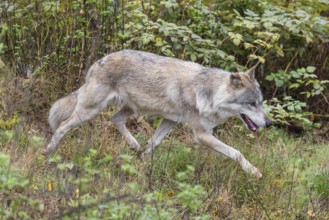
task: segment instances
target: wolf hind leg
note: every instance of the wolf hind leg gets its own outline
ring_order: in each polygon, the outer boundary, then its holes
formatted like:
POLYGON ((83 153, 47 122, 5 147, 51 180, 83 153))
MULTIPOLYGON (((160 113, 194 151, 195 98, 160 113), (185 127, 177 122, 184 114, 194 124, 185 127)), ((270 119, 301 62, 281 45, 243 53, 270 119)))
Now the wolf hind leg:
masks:
POLYGON ((129 147, 134 150, 138 152, 142 151, 141 150, 141 147, 131 133, 130 133, 125 124, 125 120, 130 116, 133 115, 133 111, 130 109, 126 107, 124 107, 119 111, 112 117, 112 121, 116 126, 117 129, 125 138, 129 147))
POLYGON ((156 130, 154 134, 148 142, 148 146, 144 152, 143 152, 142 156, 152 153, 153 150, 161 143, 164 138, 169 132, 176 124, 176 122, 166 119, 162 119, 161 123, 159 125, 156 130))
MULTIPOLYGON (((44 155, 48 156, 56 151, 61 140, 70 130, 78 126, 86 121, 94 118, 98 115, 100 111, 104 109, 111 100, 115 99, 117 93, 111 91, 107 88, 100 88, 95 90, 89 89, 88 85, 84 85, 81 89, 77 97, 76 105, 72 111, 71 115, 65 120, 61 121, 56 130, 55 130, 50 142, 44 151, 44 155)), ((57 111, 61 111, 60 107, 57 111)), ((63 105, 62 108, 66 108, 63 105)))
POLYGON ((56 151, 58 147, 60 140, 72 129, 83 123, 85 121, 92 119, 97 116, 101 109, 96 107, 94 108, 89 108, 87 109, 80 106, 77 106, 76 108, 70 117, 66 120, 62 122, 58 128, 54 133, 49 144, 45 150, 44 153, 45 155, 49 155, 56 151))

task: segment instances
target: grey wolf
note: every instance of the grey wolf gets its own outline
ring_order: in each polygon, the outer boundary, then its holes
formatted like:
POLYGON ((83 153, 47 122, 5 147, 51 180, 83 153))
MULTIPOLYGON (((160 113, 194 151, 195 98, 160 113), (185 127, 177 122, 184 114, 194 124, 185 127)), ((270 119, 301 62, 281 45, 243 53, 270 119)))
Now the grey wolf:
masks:
POLYGON ((215 68, 208 68, 193 62, 184 61, 174 58, 165 57, 146 52, 130 50, 124 50, 107 55, 93 64, 88 71, 84 84, 76 91, 54 103, 49 113, 49 124, 54 133, 44 152, 48 156, 57 150, 60 141, 66 133, 83 122, 94 118, 108 105, 114 105, 120 110, 111 118, 118 130, 125 138, 129 147, 139 152, 142 151, 140 145, 128 130, 124 121, 133 114, 142 114, 148 116, 159 117, 163 119, 148 142, 148 147, 143 151, 142 156, 149 154, 158 146, 169 131, 178 123, 186 123, 193 131, 196 141, 207 146, 239 163, 243 170, 258 177, 262 176, 258 169, 248 162, 239 151, 225 144, 212 135, 213 128, 222 123, 231 117, 238 117, 250 131, 256 131, 261 127, 269 127, 272 123, 266 114, 262 106, 263 97, 259 85, 254 77, 255 67, 243 72, 229 72, 215 68))

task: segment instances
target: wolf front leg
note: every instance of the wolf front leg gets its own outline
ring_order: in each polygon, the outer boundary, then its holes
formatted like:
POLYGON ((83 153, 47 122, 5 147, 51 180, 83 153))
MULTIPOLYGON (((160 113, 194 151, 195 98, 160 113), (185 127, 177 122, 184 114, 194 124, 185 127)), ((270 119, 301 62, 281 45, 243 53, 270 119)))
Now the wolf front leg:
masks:
POLYGON ((130 133, 125 124, 125 120, 130 116, 133 115, 133 111, 131 109, 124 107, 112 117, 112 121, 116 126, 116 127, 118 130, 125 138, 129 147, 134 150, 134 151, 139 152, 141 151, 141 147, 131 133, 130 133))
POLYGON ((148 142, 148 146, 144 152, 143 152, 142 156, 144 156, 151 153, 154 149, 156 147, 160 144, 166 135, 168 134, 172 127, 176 126, 176 122, 166 119, 162 119, 161 123, 159 125, 156 130, 154 134, 148 142))
POLYGON ((210 147, 214 149, 216 151, 232 159, 240 164, 243 170, 247 172, 252 174, 258 178, 261 178, 262 176, 258 169, 251 164, 245 158, 239 151, 223 143, 216 138, 211 134, 206 132, 195 132, 195 135, 197 139, 200 143, 210 147))

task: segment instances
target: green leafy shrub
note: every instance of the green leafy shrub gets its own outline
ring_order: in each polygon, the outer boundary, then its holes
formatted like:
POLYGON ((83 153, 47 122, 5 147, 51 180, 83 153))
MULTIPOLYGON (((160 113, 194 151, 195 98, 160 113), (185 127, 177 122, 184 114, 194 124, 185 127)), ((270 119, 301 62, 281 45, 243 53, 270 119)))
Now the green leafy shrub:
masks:
POLYGON ((16 169, 11 166, 10 156, 6 154, 0 152, 0 200, 1 198, 0 207, 0 216, 5 219, 31 219, 35 216, 37 216, 37 212, 43 211, 44 207, 44 204, 38 200, 29 197, 29 196, 19 193, 28 189, 29 181, 26 177, 22 176, 20 172, 16 169))
POLYGON ((316 68, 312 66, 308 66, 307 68, 301 68, 287 72, 281 70, 275 73, 272 73, 266 76, 266 80, 270 81, 275 83, 276 90, 281 90, 280 93, 283 94, 283 98, 274 98, 268 102, 265 102, 266 108, 270 112, 271 116, 275 119, 277 123, 284 124, 289 124, 289 122, 296 122, 308 128, 313 127, 317 127, 321 126, 317 123, 313 123, 310 117, 313 113, 306 111, 307 107, 306 102, 301 101, 297 100, 290 96, 290 94, 296 94, 295 90, 297 90, 301 96, 306 96, 307 98, 315 96, 322 95, 326 88, 326 85, 329 81, 327 80, 319 80, 314 73, 316 68))
POLYGON ((306 106, 306 103, 294 99, 290 96, 287 96, 280 100, 278 98, 274 98, 268 102, 269 101, 264 101, 264 106, 267 112, 269 112, 269 116, 275 120, 277 124, 285 125, 289 125, 293 122, 298 124, 306 128, 319 127, 320 125, 319 123, 315 123, 311 120, 310 116, 312 116, 312 113, 304 110, 306 106))
POLYGON ((200 185, 191 185, 190 183, 186 183, 185 181, 190 178, 191 178, 195 171, 194 167, 190 165, 188 165, 186 171, 181 172, 177 173, 176 178, 178 179, 177 184, 177 186, 180 192, 176 196, 178 200, 181 204, 183 208, 187 208, 193 211, 196 211, 201 205, 203 201, 202 198, 205 194, 205 192, 202 186, 200 185))
POLYGON ((293 93, 294 90, 298 89, 302 89, 300 94, 305 95, 307 98, 322 94, 326 88, 326 84, 329 83, 329 80, 319 80, 316 74, 314 74, 316 68, 312 66, 308 66, 307 68, 301 68, 287 72, 281 70, 276 73, 272 73, 266 76, 266 80, 270 81, 274 81, 276 88, 282 89, 284 94, 288 94, 293 93))
POLYGON ((60 156, 53 156, 49 159, 48 163, 56 168, 61 175, 63 175, 64 181, 60 181, 56 186, 57 190, 65 190, 71 195, 66 208, 64 209, 68 210, 57 217, 73 219, 78 218, 77 213, 82 213, 87 218, 129 219, 133 217, 139 219, 170 219, 174 216, 179 216, 183 210, 189 210, 189 216, 201 219, 206 219, 207 215, 201 214, 197 212, 203 202, 205 195, 205 191, 201 185, 195 185, 189 181, 193 177, 195 169, 191 166, 187 167, 186 171, 182 171, 177 174, 177 179, 175 183, 176 192, 169 196, 164 189, 158 189, 151 192, 147 192, 141 193, 141 189, 146 188, 135 180, 139 175, 136 168, 133 164, 133 156, 126 154, 120 155, 120 166, 114 165, 111 179, 116 177, 125 183, 108 182, 115 187, 118 191, 111 189, 111 187, 104 185, 98 188, 99 180, 106 181, 109 175, 104 172, 102 174, 98 169, 104 169, 104 166, 111 166, 111 159, 106 156, 101 156, 98 150, 91 149, 77 161, 73 163, 67 162, 60 156), (83 172, 75 176, 71 175, 70 172, 80 168, 83 172), (96 161, 106 161, 106 163, 100 163, 96 161), (95 160, 95 156, 100 158, 95 160))

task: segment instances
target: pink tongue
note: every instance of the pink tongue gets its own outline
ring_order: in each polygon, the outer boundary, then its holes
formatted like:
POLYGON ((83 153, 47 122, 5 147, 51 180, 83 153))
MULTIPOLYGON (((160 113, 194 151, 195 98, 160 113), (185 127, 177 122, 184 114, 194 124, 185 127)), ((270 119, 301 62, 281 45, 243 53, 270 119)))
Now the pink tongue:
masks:
POLYGON ((251 120, 246 116, 246 121, 247 119, 248 124, 251 128, 253 130, 257 130, 257 128, 251 120))

